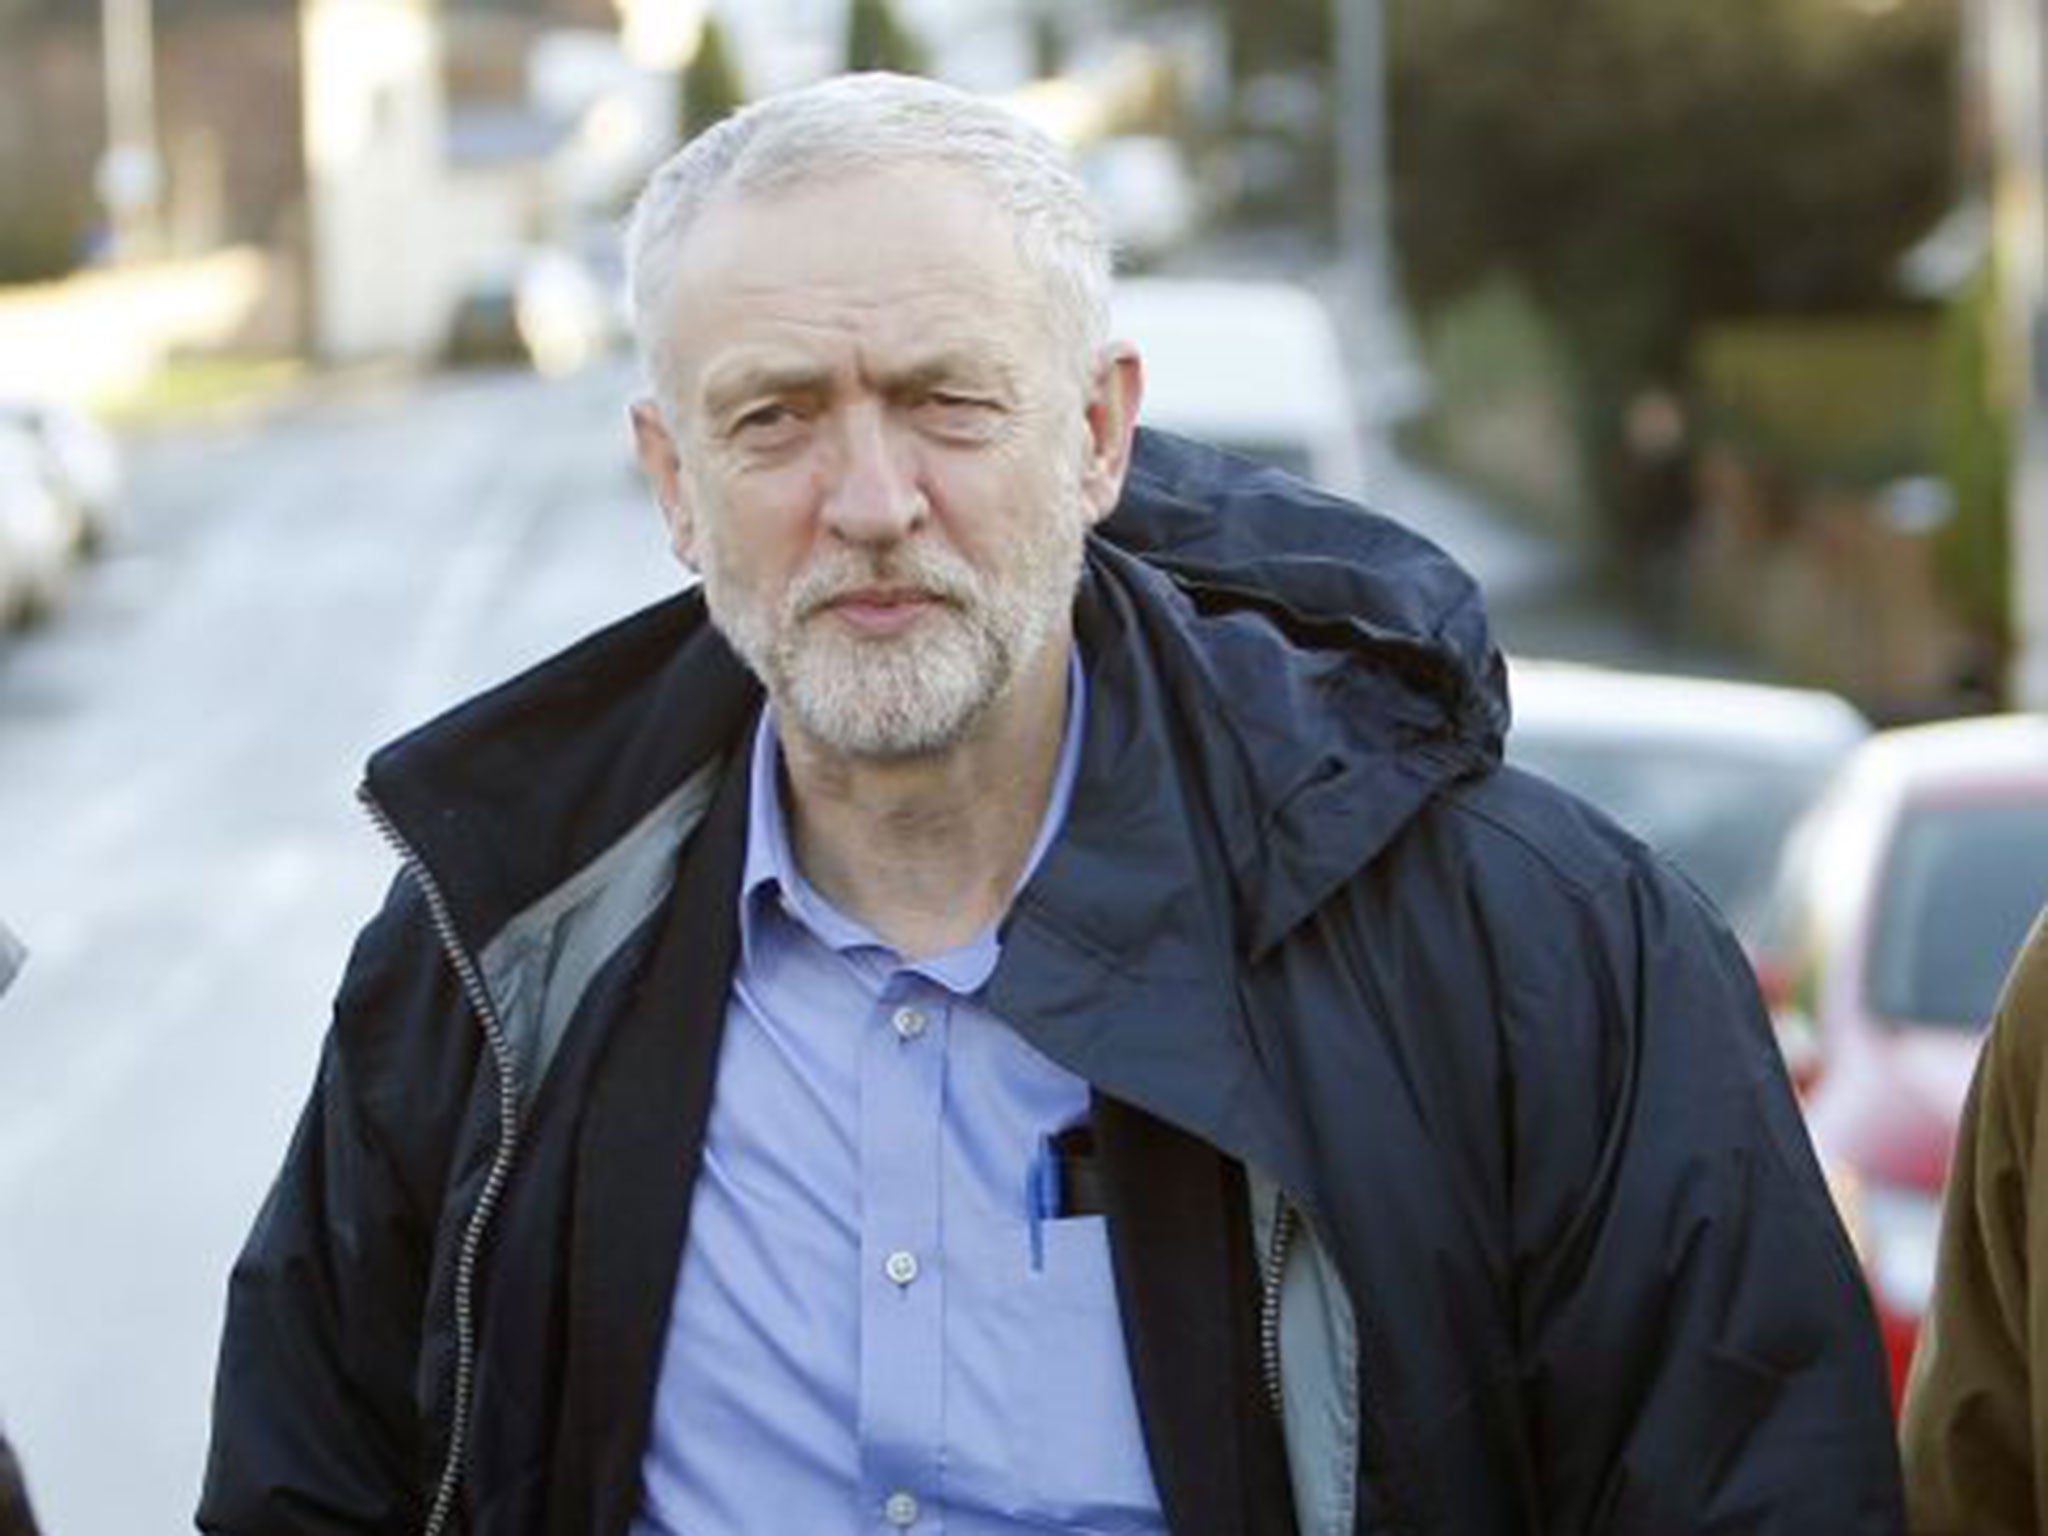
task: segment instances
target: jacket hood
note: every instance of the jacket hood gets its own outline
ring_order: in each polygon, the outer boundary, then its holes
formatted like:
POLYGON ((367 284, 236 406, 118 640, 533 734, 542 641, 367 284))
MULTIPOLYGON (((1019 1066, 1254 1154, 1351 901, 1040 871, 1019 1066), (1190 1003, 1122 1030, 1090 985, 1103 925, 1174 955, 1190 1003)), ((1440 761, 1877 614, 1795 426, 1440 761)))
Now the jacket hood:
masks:
POLYGON ((1364 654, 1405 678, 1411 697, 1403 716, 1427 734, 1456 736, 1496 759, 1509 721, 1505 675, 1476 581, 1439 547, 1399 522, 1266 466, 1171 434, 1142 429, 1122 502, 1101 531, 1109 542, 1172 574, 1213 608, 1234 604, 1264 613, 1303 648, 1364 654))
MULTIPOLYGON (((1164 785, 1218 835, 1205 857, 1224 861, 1238 941, 1269 943, 1368 859, 1443 784, 1496 759, 1507 716, 1503 675, 1474 582, 1439 550, 1407 529, 1271 469, 1168 435, 1142 431, 1122 501, 1091 540, 1076 624, 1091 673, 1091 745, 1084 759, 1088 832, 1121 847, 1146 833, 1168 845, 1185 831, 1158 814, 1164 785)), ((707 620, 701 596, 692 589, 614 625, 387 746, 371 759, 364 794, 395 836, 436 875, 464 941, 479 948, 506 920, 591 862, 693 773, 742 742, 761 690, 707 620)))
MULTIPOLYGON (((1498 760, 1507 717, 1504 674, 1474 581, 1435 546, 1404 527, 1279 472, 1189 441, 1145 433, 1123 499, 1093 553, 1076 620, 1093 677, 1132 649, 1117 638, 1137 635, 1147 673, 1108 690, 1128 705, 1114 757, 1083 778, 1126 838, 1153 824, 1162 844, 1142 863, 1163 868, 1174 844, 1208 831, 1232 895, 1228 937, 1240 952, 1259 954, 1356 874, 1442 786, 1498 760), (1178 799, 1186 810, 1177 823, 1161 806, 1178 799)), ((1093 710, 1090 725, 1113 729, 1114 711, 1093 710)))

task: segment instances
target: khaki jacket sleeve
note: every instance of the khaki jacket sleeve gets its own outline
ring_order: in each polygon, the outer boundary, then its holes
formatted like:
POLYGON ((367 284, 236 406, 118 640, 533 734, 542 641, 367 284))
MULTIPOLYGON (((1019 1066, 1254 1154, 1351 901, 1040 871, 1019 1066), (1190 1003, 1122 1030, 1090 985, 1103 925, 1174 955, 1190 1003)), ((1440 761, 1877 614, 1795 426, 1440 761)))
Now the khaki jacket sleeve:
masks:
POLYGON ((2020 955, 1995 1018, 1966 1103, 1946 1195, 1935 1295, 1916 1350, 1902 1415, 1902 1443, 1910 1528, 1916 1536, 2044 1536, 2048 1514, 2040 1483, 2048 1453, 2048 1170, 2041 1063, 2048 1029, 2048 915, 2043 916, 2020 955))

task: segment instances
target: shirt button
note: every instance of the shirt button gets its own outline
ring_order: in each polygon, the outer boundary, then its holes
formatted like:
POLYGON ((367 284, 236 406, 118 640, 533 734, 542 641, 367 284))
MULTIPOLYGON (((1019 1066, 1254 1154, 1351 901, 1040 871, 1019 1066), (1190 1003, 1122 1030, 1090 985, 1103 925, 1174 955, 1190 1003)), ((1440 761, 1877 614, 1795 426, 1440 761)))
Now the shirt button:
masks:
POLYGON ((924 1010, 910 1005, 897 1008, 892 1017, 892 1025, 901 1039, 906 1041, 915 1040, 923 1034, 929 1025, 929 1016, 924 1010))
POLYGON ((919 1265, 914 1254, 907 1250, 897 1250, 888 1255, 884 1267, 886 1275, 900 1287, 907 1287, 918 1277, 919 1265))
POLYGON ((887 1523, 899 1529, 905 1529, 915 1524, 921 1513, 917 1499, 907 1492, 899 1491, 889 1496, 884 1505, 883 1513, 887 1523))

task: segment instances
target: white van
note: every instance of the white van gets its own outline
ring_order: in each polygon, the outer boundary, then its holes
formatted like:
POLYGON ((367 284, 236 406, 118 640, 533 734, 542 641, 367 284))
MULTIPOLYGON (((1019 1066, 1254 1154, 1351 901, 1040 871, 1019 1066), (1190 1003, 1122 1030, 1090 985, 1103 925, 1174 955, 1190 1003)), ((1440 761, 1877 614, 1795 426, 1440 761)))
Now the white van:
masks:
POLYGON ((1365 478, 1357 414, 1335 327, 1318 296, 1294 283, 1131 276, 1118 281, 1113 296, 1113 334, 1137 345, 1145 364, 1145 387, 1139 421, 1259 459, 1342 495, 1361 496, 1365 478))

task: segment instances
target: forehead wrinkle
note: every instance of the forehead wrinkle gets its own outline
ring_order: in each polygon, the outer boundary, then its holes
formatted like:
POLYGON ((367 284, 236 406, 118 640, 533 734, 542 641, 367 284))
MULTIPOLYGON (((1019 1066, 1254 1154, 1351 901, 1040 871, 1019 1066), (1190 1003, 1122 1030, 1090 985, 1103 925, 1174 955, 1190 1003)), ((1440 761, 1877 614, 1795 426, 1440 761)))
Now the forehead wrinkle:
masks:
MULTIPOLYGON (((762 271, 763 254, 752 242, 727 239, 723 246, 695 250, 680 269, 672 312, 678 320, 693 311, 803 332, 858 332, 872 327, 928 333, 942 327, 983 329, 992 314, 1004 313, 1017 323, 1034 323, 1046 307, 1042 287, 1019 270, 991 269, 985 262, 934 256, 905 263, 891 270, 852 270, 830 265, 821 270, 799 259, 782 271, 762 271)), ((772 267, 779 259, 771 248, 765 258, 772 267)))
MULTIPOLYGON (((899 348, 890 338, 859 334, 850 328, 811 325, 803 328, 823 332, 830 343, 847 343, 853 372, 863 383, 885 394, 911 393, 947 382, 966 382, 1016 393, 1022 376, 1018 358, 998 337, 927 337, 922 330, 899 348)), ((713 413, 755 396, 829 393, 847 368, 836 344, 826 354, 812 355, 801 344, 754 347, 711 363, 699 395, 713 413)))
POLYGON ((833 371, 829 364, 819 360, 744 355, 715 363, 707 374, 700 393, 707 409, 715 413, 750 397, 799 393, 814 394, 829 389, 833 371))
POLYGON ((1031 306, 1041 302, 1043 286, 1007 252, 991 262, 984 251, 962 250, 894 256, 868 263, 848 257, 844 236, 838 241, 836 257, 821 260, 807 243, 791 249, 787 232, 766 233, 743 226, 697 232, 677 264, 676 290, 717 303, 756 307, 771 313, 786 304, 888 312, 921 302, 977 314, 991 304, 1031 306))
POLYGON ((964 381, 980 383, 991 382, 1008 391, 1016 387, 1018 372, 1015 363, 1000 346, 989 344, 974 346, 942 341, 937 344, 912 348, 900 362, 884 363, 869 370, 873 381, 887 390, 918 390, 942 383, 964 381))
POLYGON ((698 371, 695 399, 708 412, 727 410, 742 396, 783 390, 823 393, 852 378, 885 391, 906 391, 951 377, 1018 395, 1033 374, 1032 360, 1045 341, 1036 289, 1013 271, 994 272, 944 260, 920 260, 895 273, 761 272, 741 264, 750 257, 748 243, 715 242, 693 253, 671 313, 684 349, 676 358, 678 380, 698 371), (697 371, 686 365, 689 351, 700 356, 697 371))

